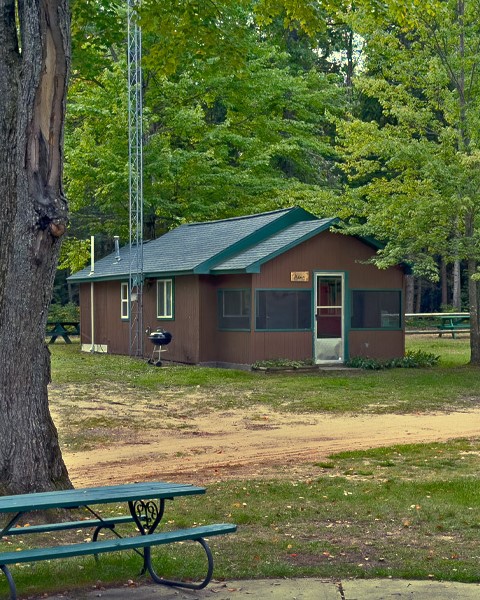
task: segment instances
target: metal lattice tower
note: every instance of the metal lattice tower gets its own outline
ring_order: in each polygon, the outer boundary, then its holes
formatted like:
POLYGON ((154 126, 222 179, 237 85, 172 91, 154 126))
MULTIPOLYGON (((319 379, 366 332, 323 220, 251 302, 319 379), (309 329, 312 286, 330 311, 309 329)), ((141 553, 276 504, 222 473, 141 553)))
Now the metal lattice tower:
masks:
POLYGON ((129 256, 130 326, 129 347, 131 356, 143 356, 143 223, 143 109, 141 61, 142 57, 142 42, 141 29, 138 23, 136 9, 140 0, 128 0, 128 118, 129 140, 129 256))

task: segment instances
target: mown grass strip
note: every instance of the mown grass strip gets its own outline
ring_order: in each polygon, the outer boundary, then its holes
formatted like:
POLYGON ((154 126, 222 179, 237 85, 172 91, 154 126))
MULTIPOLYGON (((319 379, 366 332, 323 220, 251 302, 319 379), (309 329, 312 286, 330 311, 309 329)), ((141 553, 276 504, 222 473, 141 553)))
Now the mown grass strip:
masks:
POLYGON ((436 338, 430 340, 409 340, 409 348, 441 354, 441 366, 425 369, 394 369, 383 371, 324 371, 309 373, 266 375, 236 370, 175 366, 157 369, 137 359, 108 355, 80 353, 78 345, 58 345, 53 348, 51 400, 55 408, 57 398, 61 400, 63 388, 69 386, 70 406, 75 405, 75 389, 80 398, 95 397, 100 391, 104 398, 110 396, 114 399, 120 396, 132 406, 139 402, 148 403, 153 401, 164 404, 164 414, 175 416, 179 406, 185 407, 178 399, 191 394, 199 398, 193 409, 196 414, 207 414, 214 410, 260 406, 271 407, 283 412, 378 413, 401 413, 466 408, 478 405, 478 396, 474 391, 478 386, 478 369, 467 365, 468 355, 468 340, 436 338))
MULTIPOLYGON (((216 562, 215 577, 222 579, 305 576, 326 577, 368 577, 421 578, 466 582, 479 582, 480 484, 477 477, 480 439, 421 445, 403 445, 366 451, 342 453, 330 456, 327 465, 312 464, 297 477, 293 471, 287 480, 220 482, 209 485, 207 503, 204 498, 179 499, 167 506, 165 526, 175 528, 228 520, 239 525, 238 534, 210 540, 216 562)), ((121 554, 102 558, 98 569, 90 559, 75 559, 14 569, 21 590, 40 591, 69 589, 79 586, 122 584, 131 579, 138 581, 139 559, 135 556, 121 554)), ((180 570, 183 576, 200 577, 203 566, 196 548, 188 543, 157 551, 159 570, 171 578, 180 570)), ((4 593, 4 581, 0 586, 0 594, 4 593)), ((1 548, 13 547, 2 542, 1 548)), ((87 533, 79 532, 82 541, 87 533)))

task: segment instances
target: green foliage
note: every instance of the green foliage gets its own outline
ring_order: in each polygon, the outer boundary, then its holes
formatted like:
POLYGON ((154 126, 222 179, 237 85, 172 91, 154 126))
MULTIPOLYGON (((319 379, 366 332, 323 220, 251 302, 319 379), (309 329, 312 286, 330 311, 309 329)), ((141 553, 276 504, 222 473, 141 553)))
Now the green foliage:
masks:
MULTIPOLYGON (((320 205, 330 201, 338 182, 335 160, 333 119, 344 111, 345 95, 324 51, 322 61, 316 43, 298 30, 290 30, 288 40, 276 21, 262 29, 254 26, 251 2, 224 1, 217 3, 178 2, 174 0, 160 3, 152 0, 141 4, 144 62, 144 204, 145 238, 153 238, 180 222, 213 219, 300 204, 317 211, 320 205), (301 53, 291 37, 301 41, 301 53)), ((126 66, 118 36, 122 29, 117 19, 120 9, 113 3, 108 5, 107 13, 93 19, 92 30, 101 30, 108 21, 117 29, 106 37, 107 45, 75 45, 79 66, 84 52, 94 50, 99 54, 94 77, 74 79, 70 90, 66 138, 66 187, 72 210, 72 233, 79 239, 97 231, 126 238, 128 227, 128 172, 126 66)), ((83 41, 86 26, 84 10, 75 29, 83 41)))
POLYGON ((126 30, 126 3, 121 0, 71 0, 70 5, 72 16, 71 24, 72 46, 72 75, 74 80, 79 79, 92 82, 97 80, 104 70, 110 68, 115 54, 115 46, 124 43, 126 30))
POLYGON ((478 125, 480 84, 477 47, 479 42, 476 14, 480 5, 477 0, 465 3, 465 16, 459 16, 456 2, 413 2, 408 5, 402 1, 383 4, 365 0, 354 18, 354 26, 365 38, 365 62, 355 81, 361 102, 351 119, 337 123, 344 161, 343 166, 349 185, 342 212, 344 217, 351 220, 352 231, 365 233, 386 241, 386 247, 378 255, 377 264, 384 266, 406 260, 414 263, 415 273, 434 278, 437 268, 434 256, 439 254, 448 262, 458 259, 478 259, 478 232, 466 226, 473 221, 477 224, 480 182, 477 167, 478 125), (361 111, 367 102, 375 103, 378 109, 374 119, 361 111))
POLYGON ((71 302, 66 304, 62 305, 55 303, 51 303, 49 307, 48 318, 49 321, 79 321, 80 315, 79 306, 76 304, 71 302))
POLYGON ((63 242, 58 267, 60 269, 68 269, 74 272, 83 268, 88 262, 90 258, 91 247, 90 246, 90 240, 79 240, 72 237, 67 237, 63 242))
POLYGON ((106 232, 110 235, 123 235, 124 239, 128 239, 128 134, 127 103, 125 73, 125 62, 111 64, 111 69, 102 71, 98 76, 98 83, 79 80, 73 81, 70 90, 66 126, 65 149, 65 183, 72 213, 71 234, 78 238, 84 238, 98 232, 106 232))
POLYGON ((378 370, 394 368, 423 368, 435 366, 440 361, 440 356, 435 355, 421 350, 411 351, 407 350, 404 357, 385 360, 380 360, 367 357, 353 357, 347 361, 346 366, 356 368, 371 370, 378 370))

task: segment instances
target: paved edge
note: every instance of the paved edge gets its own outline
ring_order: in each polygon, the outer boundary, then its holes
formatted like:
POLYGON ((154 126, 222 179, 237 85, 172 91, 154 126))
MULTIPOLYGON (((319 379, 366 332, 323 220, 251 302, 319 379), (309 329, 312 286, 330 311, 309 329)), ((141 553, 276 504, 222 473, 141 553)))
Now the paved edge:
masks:
POLYGON ((191 600, 211 598, 217 600, 253 600, 258 598, 268 600, 411 600, 478 600, 480 596, 480 584, 470 584, 451 582, 420 581, 385 579, 349 579, 336 581, 318 578, 298 578, 294 579, 242 580, 223 582, 212 582, 206 589, 197 591, 166 587, 152 584, 138 585, 131 581, 121 587, 106 589, 97 586, 88 590, 58 593, 49 597, 42 595, 36 597, 45 600, 92 600, 99 597, 105 600, 191 600))

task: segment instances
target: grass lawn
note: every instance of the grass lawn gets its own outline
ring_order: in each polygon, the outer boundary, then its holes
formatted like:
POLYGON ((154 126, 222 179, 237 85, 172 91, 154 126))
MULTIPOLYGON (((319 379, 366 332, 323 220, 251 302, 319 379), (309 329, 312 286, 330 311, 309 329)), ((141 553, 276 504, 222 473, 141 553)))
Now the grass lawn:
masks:
MULTIPOLYGON (((479 582, 480 485, 478 481, 480 438, 445 443, 406 445, 332 455, 322 463, 310 465, 309 477, 210 483, 207 496, 175 501, 168 510, 168 526, 179 527, 202 523, 232 521, 240 526, 237 534, 211 540, 216 561, 215 578, 318 576, 323 577, 375 577, 424 578, 469 582, 479 582)), ((479 406, 479 370, 469 366, 468 339, 432 338, 407 338, 408 347, 441 355, 439 366, 428 369, 399 369, 387 371, 322 372, 313 374, 275 375, 192 367, 153 368, 135 359, 78 353, 78 346, 53 345, 53 402, 59 402, 64 390, 76 391, 79 397, 99 387, 113 388, 140 402, 148 402, 161 391, 172 399, 168 410, 175 411, 175 399, 197 390, 201 397, 194 410, 212 413, 236 406, 269 406, 281 411, 391 413, 470 408, 479 406)), ((20 591, 27 593, 56 590, 137 579, 140 558, 121 554, 101 557, 102 569, 96 568, 91 558, 12 568, 20 591)), ((186 575, 201 576, 202 564, 195 549, 186 544, 163 551, 162 572, 168 577, 177 574, 180 565, 186 575)), ((72 417, 70 432, 60 431, 64 439, 74 437, 77 426, 72 417)), ((0 574, 0 596, 7 594, 5 580, 0 574)), ((84 540, 85 531, 73 534, 84 540)), ((0 547, 13 549, 5 540, 0 547)))
POLYGON ((63 390, 65 385, 75 386, 78 396, 100 388, 128 396, 132 402, 147 401, 161 393, 162 398, 173 400, 168 410, 175 411, 175 399, 199 390, 202 398, 195 404, 194 410, 208 412, 230 408, 267 405, 283 412, 382 413, 399 413, 466 408, 478 404, 478 397, 473 394, 478 386, 478 369, 468 366, 469 354, 468 339, 433 338, 429 340, 419 336, 407 339, 408 348, 414 350, 420 349, 441 356, 440 366, 434 368, 420 369, 397 369, 378 371, 321 371, 313 373, 281 374, 266 375, 262 373, 186 366, 178 366, 156 369, 140 360, 121 356, 79 353, 77 345, 52 345, 52 370, 53 388, 63 390))

